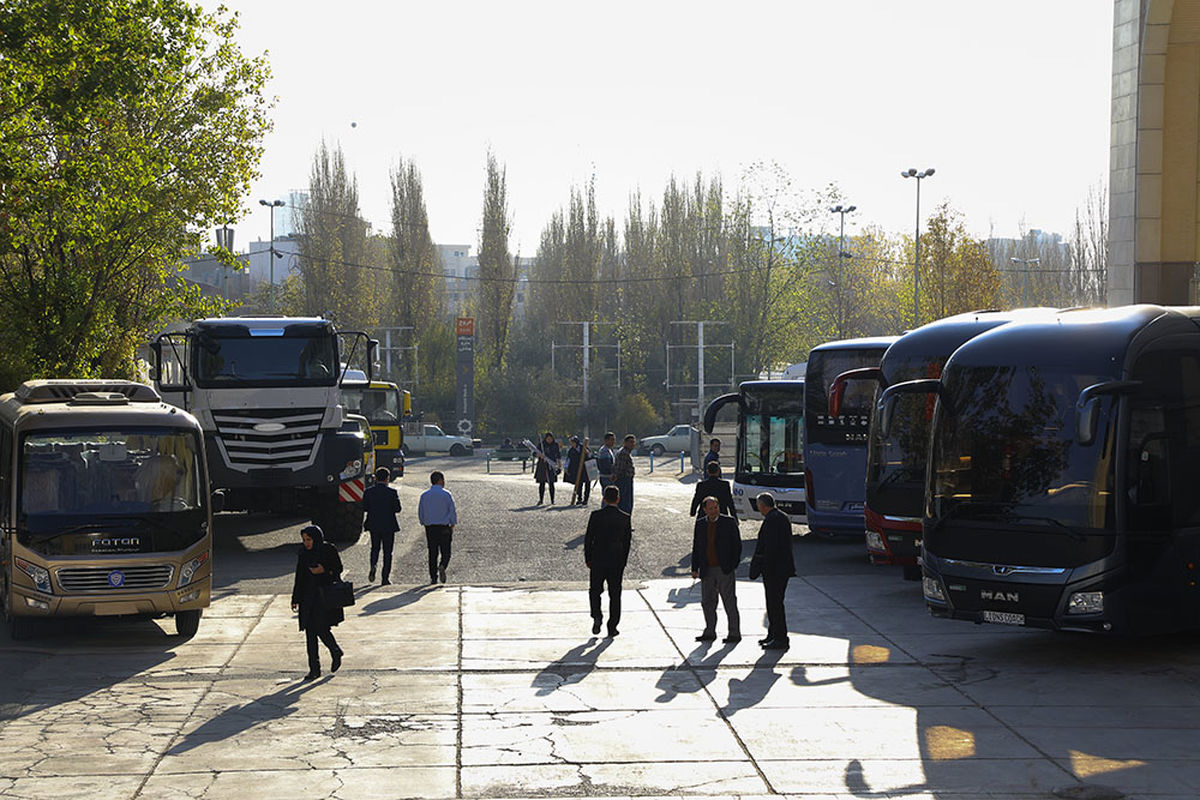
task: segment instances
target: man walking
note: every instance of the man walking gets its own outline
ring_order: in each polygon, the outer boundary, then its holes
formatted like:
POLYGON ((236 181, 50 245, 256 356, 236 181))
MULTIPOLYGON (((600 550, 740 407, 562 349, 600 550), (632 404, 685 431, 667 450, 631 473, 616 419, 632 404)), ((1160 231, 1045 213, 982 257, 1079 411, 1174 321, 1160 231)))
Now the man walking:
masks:
POLYGON ((396 516, 402 509, 398 492, 389 486, 390 472, 387 467, 380 467, 375 472, 375 483, 364 492, 362 504, 365 512, 364 528, 369 532, 371 542, 369 562, 369 583, 376 579, 376 565, 381 549, 383 556, 381 585, 390 585, 390 572, 394 547, 395 534, 399 527, 396 516))
POLYGON ((619 509, 620 491, 616 486, 610 485, 604 489, 602 507, 590 514, 585 537, 584 547, 585 563, 590 571, 589 595, 591 614, 593 620, 592 635, 599 635, 602 626, 601 595, 606 582, 609 596, 608 637, 617 637, 621 613, 621 602, 622 576, 630 553, 632 528, 629 514, 619 509))
POLYGON ((708 465, 715 462, 719 464, 721 443, 721 440, 713 437, 710 441, 710 449, 705 455, 703 462, 705 468, 707 471, 708 465))
POLYGON ((439 471, 433 471, 430 476, 431 486, 420 497, 418 508, 418 520, 426 529, 430 583, 446 583, 446 570, 451 554, 452 535, 457 522, 456 510, 453 496, 444 487, 444 474, 439 471))
POLYGON ((701 642, 713 641, 716 637, 717 599, 719 595, 726 614, 729 634, 723 641, 727 645, 740 641, 740 617, 737 606, 736 591, 736 570, 740 561, 742 545, 737 523, 732 517, 720 514, 718 498, 707 496, 703 502, 703 514, 695 522, 691 568, 692 577, 701 580, 701 605, 705 622, 704 630, 695 640, 701 642))
POLYGON ((796 574, 792 548, 791 523, 787 515, 777 509, 772 495, 763 491, 756 498, 757 507, 764 518, 760 528, 754 554, 751 561, 749 575, 752 580, 761 574, 763 579, 768 627, 767 637, 758 642, 765 650, 787 650, 789 646, 788 631, 785 617, 784 598, 789 578, 796 574))
POLYGON ((729 483, 721 478, 721 469, 719 463, 711 462, 706 465, 706 478, 697 484, 691 504, 689 514, 695 517, 703 500, 710 496, 716 498, 720 507, 720 513, 729 515, 736 522, 738 518, 729 483))
POLYGON ((615 455, 612 476, 614 485, 619 489, 620 501, 620 509, 627 514, 631 514, 633 502, 633 479, 635 470, 632 460, 632 454, 637 442, 636 437, 632 434, 627 434, 624 438, 623 445, 615 455))
POLYGON ((603 444, 597 452, 596 459, 598 471, 598 481, 601 492, 612 483, 612 476, 615 460, 615 454, 613 448, 615 444, 615 434, 611 432, 606 432, 603 438, 603 444))

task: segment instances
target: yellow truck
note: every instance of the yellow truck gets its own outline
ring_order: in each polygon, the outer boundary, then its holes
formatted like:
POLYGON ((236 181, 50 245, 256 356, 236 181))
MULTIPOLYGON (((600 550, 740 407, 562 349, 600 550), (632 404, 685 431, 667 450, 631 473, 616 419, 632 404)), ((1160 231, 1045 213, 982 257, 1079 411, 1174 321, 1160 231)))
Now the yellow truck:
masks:
POLYGON ((343 401, 349 413, 361 415, 367 419, 374 439, 376 466, 388 467, 393 477, 402 476, 404 471, 404 457, 402 449, 404 442, 402 422, 411 415, 411 394, 406 390, 402 390, 394 383, 382 381, 351 380, 349 375, 342 387, 343 401))

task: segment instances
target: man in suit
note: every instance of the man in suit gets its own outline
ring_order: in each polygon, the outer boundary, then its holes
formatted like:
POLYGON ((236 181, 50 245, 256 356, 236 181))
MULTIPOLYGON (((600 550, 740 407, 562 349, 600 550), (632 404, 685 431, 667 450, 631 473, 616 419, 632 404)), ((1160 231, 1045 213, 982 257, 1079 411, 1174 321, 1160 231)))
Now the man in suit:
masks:
POLYGON ((627 562, 631 546, 631 516, 619 507, 621 496, 619 488, 615 485, 610 485, 604 489, 602 507, 590 515, 585 536, 584 548, 585 562, 590 571, 589 600, 593 620, 592 635, 599 635, 602 626, 601 595, 606 582, 608 587, 609 601, 608 637, 617 637, 621 611, 621 585, 623 572, 627 562))
POLYGON ((729 635, 722 641, 727 645, 740 641, 740 617, 737 606, 736 591, 736 570, 740 561, 742 546, 738 525, 732 517, 721 515, 717 498, 710 496, 703 499, 704 514, 696 519, 694 531, 691 571, 692 577, 701 580, 701 605, 706 626, 696 640, 702 642, 712 641, 716 639, 717 599, 719 595, 727 617, 729 635))
POLYGON ((380 467, 375 472, 375 483, 364 492, 362 504, 365 512, 364 528, 369 532, 371 543, 368 581, 373 582, 376 577, 376 566, 381 550, 383 555, 381 585, 390 585, 390 573, 396 532, 399 528, 396 516, 402 509, 398 492, 389 486, 390 472, 387 467, 380 467))
POLYGON ((719 503, 720 513, 730 516, 736 523, 738 518, 729 483, 721 478, 721 469, 719 463, 709 462, 706 468, 706 478, 697 483, 689 512, 691 516, 696 516, 703 499, 707 497, 715 497, 719 503))
POLYGON ((760 528, 754 554, 750 563, 749 576, 752 580, 762 575, 764 588, 768 626, 767 636, 758 643, 766 650, 787 650, 789 646, 788 633, 785 615, 784 598, 789 578, 796 574, 792 548, 791 524, 786 514, 776 508, 773 496, 765 492, 759 494, 756 499, 757 506, 764 519, 760 528))
POLYGON ((721 440, 713 437, 710 441, 710 449, 705 455, 703 460, 706 470, 709 464, 715 462, 719 463, 720 458, 721 440))

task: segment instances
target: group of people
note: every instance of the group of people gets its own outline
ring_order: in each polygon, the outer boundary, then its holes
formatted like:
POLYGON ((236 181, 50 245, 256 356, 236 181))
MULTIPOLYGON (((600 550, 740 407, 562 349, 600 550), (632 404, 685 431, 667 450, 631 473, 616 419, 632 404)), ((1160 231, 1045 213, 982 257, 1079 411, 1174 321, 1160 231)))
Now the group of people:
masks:
POLYGON ((565 481, 573 487, 570 505, 587 505, 590 499, 591 483, 587 462, 594 457, 599 488, 602 493, 610 486, 616 486, 619 491, 618 507, 627 514, 631 514, 633 505, 633 480, 635 472, 632 456, 637 444, 637 438, 632 434, 625 435, 621 448, 616 448, 616 436, 611 431, 604 435, 602 445, 593 456, 586 442, 582 442, 578 436, 572 436, 564 464, 561 447, 553 433, 547 430, 534 454, 536 459, 534 478, 539 487, 537 506, 544 504, 548 488, 551 506, 555 501, 555 486, 561 471, 565 481))

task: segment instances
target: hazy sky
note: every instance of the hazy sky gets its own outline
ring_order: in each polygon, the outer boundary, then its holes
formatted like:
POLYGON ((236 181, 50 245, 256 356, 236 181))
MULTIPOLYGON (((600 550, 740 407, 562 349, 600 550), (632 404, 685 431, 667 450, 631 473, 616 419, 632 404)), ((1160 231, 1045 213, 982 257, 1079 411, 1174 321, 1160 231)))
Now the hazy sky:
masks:
POLYGON ((403 154, 421 168, 433 237, 438 243, 476 243, 487 149, 506 165, 514 230, 511 248, 531 257, 548 216, 567 201, 569 188, 595 176, 600 212, 622 218, 632 189, 657 200, 669 175, 720 174, 732 193, 748 164, 776 160, 803 189, 836 182, 860 211, 847 221, 908 233, 914 227, 915 186, 898 175, 906 167, 937 169, 922 185, 922 215, 946 198, 965 213, 973 232, 1015 235, 1019 225, 1066 232, 1090 185, 1107 181, 1113 9, 1110 0, 806 0, 751 2, 401 2, 224 0, 242 16, 241 44, 246 53, 267 52, 274 76, 267 91, 278 98, 259 179, 247 201, 250 213, 238 226, 237 245, 268 236, 268 212, 256 203, 306 187, 312 156, 321 139, 340 144, 358 180, 362 213, 381 231, 389 218, 388 172, 403 154))

